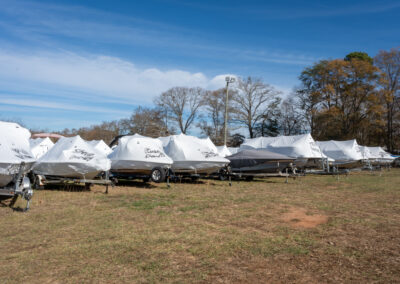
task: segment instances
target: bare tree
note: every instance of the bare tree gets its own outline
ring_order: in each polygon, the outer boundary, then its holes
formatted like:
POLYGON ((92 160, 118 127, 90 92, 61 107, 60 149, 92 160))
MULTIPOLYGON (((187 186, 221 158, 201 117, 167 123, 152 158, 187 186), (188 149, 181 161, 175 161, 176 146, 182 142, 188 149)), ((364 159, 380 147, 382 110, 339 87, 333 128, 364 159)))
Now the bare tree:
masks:
POLYGON ((285 135, 294 135, 299 134, 304 132, 304 118, 302 113, 298 107, 299 103, 292 97, 285 99, 281 104, 280 117, 279 122, 282 134, 285 135))
POLYGON ((65 129, 55 133, 58 133, 64 136, 71 136, 80 135, 83 139, 88 140, 104 140, 106 144, 111 142, 115 136, 122 134, 121 121, 113 120, 115 121, 103 122, 100 124, 87 127, 83 127, 78 129, 73 128, 71 129, 65 129))
POLYGON ((375 64, 380 69, 382 73, 380 77, 380 86, 382 87, 381 91, 383 95, 385 105, 386 125, 386 145, 389 151, 393 151, 395 146, 394 134, 399 125, 396 127, 395 118, 399 110, 400 92, 400 49, 392 49, 389 51, 380 51, 376 57, 374 58, 375 64))
POLYGON ((241 125, 245 126, 248 129, 250 138, 255 137, 255 129, 256 125, 273 113, 274 110, 278 107, 280 100, 280 92, 276 90, 271 86, 265 83, 260 79, 249 77, 246 79, 239 78, 236 87, 236 93, 232 98, 234 110, 233 116, 235 121, 241 125))
POLYGON ((152 137, 158 137, 168 135, 170 132, 166 125, 164 121, 164 114, 163 110, 157 108, 153 108, 137 107, 134 112, 129 119, 125 119, 121 120, 122 132, 126 134, 132 134, 137 133, 141 135, 152 137))
MULTIPOLYGON (((217 90, 208 92, 205 97, 204 104, 205 115, 198 125, 198 126, 202 131, 202 133, 208 136, 212 139, 214 143, 218 145, 222 145, 224 140, 224 125, 225 115, 226 93, 226 88, 222 88, 217 90)), ((228 108, 228 123, 231 117, 232 111, 231 103, 229 103, 228 108)), ((234 91, 231 91, 230 94, 232 95, 234 91)))
POLYGON ((166 112, 171 119, 173 121, 177 124, 182 133, 186 134, 188 130, 198 116, 198 112, 200 107, 204 104, 204 99, 207 93, 204 89, 197 87, 193 88, 179 87, 174 87, 163 93, 155 100, 155 104, 166 112))

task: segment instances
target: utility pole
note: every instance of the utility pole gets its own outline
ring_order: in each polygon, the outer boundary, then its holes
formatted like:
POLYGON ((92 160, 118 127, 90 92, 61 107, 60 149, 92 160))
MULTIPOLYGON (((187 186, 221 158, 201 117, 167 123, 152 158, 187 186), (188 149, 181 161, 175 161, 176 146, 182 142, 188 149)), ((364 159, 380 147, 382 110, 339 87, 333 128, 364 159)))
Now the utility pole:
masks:
POLYGON ((235 82, 235 79, 236 78, 227 76, 225 79, 226 83, 226 94, 225 111, 224 129, 224 144, 226 147, 227 137, 227 132, 228 114, 228 109, 229 91, 229 84, 235 82))

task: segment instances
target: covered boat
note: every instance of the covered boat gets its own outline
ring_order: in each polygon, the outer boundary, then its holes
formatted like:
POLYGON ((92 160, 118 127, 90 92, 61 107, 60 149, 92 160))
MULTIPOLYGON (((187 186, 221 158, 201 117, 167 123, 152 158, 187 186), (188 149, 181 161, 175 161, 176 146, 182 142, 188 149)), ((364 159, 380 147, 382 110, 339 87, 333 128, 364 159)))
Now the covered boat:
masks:
POLYGON ((235 154, 240 151, 240 148, 238 147, 228 147, 229 152, 233 155, 234 154, 235 154))
POLYGON ((92 179, 101 173, 110 169, 111 163, 104 153, 96 149, 78 135, 74 137, 61 137, 54 146, 36 162, 33 168, 34 173, 39 175, 56 177, 75 178, 92 179))
POLYGON ((103 140, 91 140, 93 141, 88 141, 89 144, 93 146, 93 147, 106 155, 107 155, 111 154, 112 150, 103 140))
POLYGON ((165 178, 167 169, 172 165, 173 161, 164 151, 162 142, 158 139, 143 136, 136 134, 135 135, 119 137, 118 144, 113 151, 108 157, 111 159, 112 164, 111 167, 111 171, 114 176, 122 178, 125 177, 129 178, 138 177, 145 179, 151 178, 154 182, 162 182, 165 178))
POLYGON ((217 172, 222 168, 226 166, 230 161, 225 158, 220 156, 216 147, 209 138, 203 139, 187 135, 182 134, 178 135, 174 135, 167 137, 158 138, 163 142, 165 153, 173 159, 172 170, 178 174, 209 174, 217 172))
POLYGON ((0 187, 8 185, 20 171, 21 164, 24 163, 22 174, 27 173, 31 168, 35 160, 34 156, 31 151, 29 140, 31 134, 28 129, 21 127, 18 123, 4 122, 0 121, 0 187))
POLYGON ((322 152, 310 134, 305 134, 303 135, 268 137, 261 137, 249 139, 246 139, 240 147, 241 150, 250 149, 264 149, 276 153, 288 156, 294 158, 296 158, 295 165, 300 168, 310 167, 322 167, 322 163, 327 157, 322 152))
POLYGON ((251 150, 244 150, 232 155, 227 157, 230 162, 230 168, 233 173, 246 173, 250 174, 271 173, 276 173, 280 172, 286 168, 290 168, 295 160, 295 158, 288 157, 288 156, 271 152, 267 150, 259 149, 253 149, 251 150))
POLYGON ((30 139, 29 141, 31 149, 32 152, 35 158, 38 159, 41 157, 54 146, 54 144, 49 137, 45 137, 47 138, 42 138, 30 139))
POLYGON ((357 143, 355 139, 351 140, 341 141, 332 140, 328 141, 318 141, 317 143, 320 148, 325 155, 334 160, 333 165, 339 168, 353 168, 362 167, 367 158, 363 153, 360 147, 357 143))
POLYGON ((226 145, 222 145, 224 146, 216 146, 218 153, 221 157, 226 157, 232 155, 232 154, 226 145))
POLYGON ((370 159, 373 164, 380 165, 388 165, 392 163, 396 158, 391 155, 390 153, 386 152, 383 148, 378 146, 379 147, 367 147, 369 151, 371 154, 370 159))

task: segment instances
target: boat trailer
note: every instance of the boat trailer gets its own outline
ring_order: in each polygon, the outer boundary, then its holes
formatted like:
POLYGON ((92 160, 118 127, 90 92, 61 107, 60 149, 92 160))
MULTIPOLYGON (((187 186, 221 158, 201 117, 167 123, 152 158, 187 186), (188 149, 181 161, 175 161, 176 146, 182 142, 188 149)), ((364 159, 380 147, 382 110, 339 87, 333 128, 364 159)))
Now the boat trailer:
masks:
POLYGON ((109 172, 107 171, 104 176, 97 179, 87 179, 83 178, 81 179, 77 178, 59 177, 50 176, 36 175, 35 180, 34 186, 36 189, 43 188, 47 185, 53 185, 62 187, 63 190, 70 190, 79 186, 80 187, 84 186, 85 190, 90 190, 91 185, 97 184, 98 185, 105 185, 105 194, 108 194, 109 185, 110 186, 114 187, 114 183, 109 177, 109 172))
POLYGON ((11 198, 9 205, 9 207, 15 210, 19 210, 13 207, 15 204, 19 196, 26 201, 26 207, 20 211, 25 212, 29 210, 30 206, 30 202, 33 195, 33 189, 31 188, 31 184, 29 178, 25 174, 25 168, 26 166, 24 162, 20 164, 18 173, 14 177, 11 183, 5 187, 0 187, 0 199, 2 200, 11 198))

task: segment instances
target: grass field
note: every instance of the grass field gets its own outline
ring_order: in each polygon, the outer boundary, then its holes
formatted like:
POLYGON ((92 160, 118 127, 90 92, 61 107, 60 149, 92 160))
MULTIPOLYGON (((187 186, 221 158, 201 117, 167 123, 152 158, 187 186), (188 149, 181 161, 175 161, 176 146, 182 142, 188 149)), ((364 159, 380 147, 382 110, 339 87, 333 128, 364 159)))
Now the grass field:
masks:
POLYGON ((165 184, 121 186, 111 189, 109 194, 105 195, 102 187, 95 187, 89 192, 69 192, 53 190, 35 191, 31 210, 27 213, 15 212, 6 207, 0 207, 0 278, 1 283, 189 283, 324 283, 328 282, 377 283, 392 283, 400 281, 400 170, 392 169, 381 176, 377 173, 355 173, 339 179, 329 176, 307 176, 284 184, 284 179, 274 178, 249 182, 233 182, 232 188, 225 181, 203 180, 195 184, 174 184, 168 189, 165 184))

